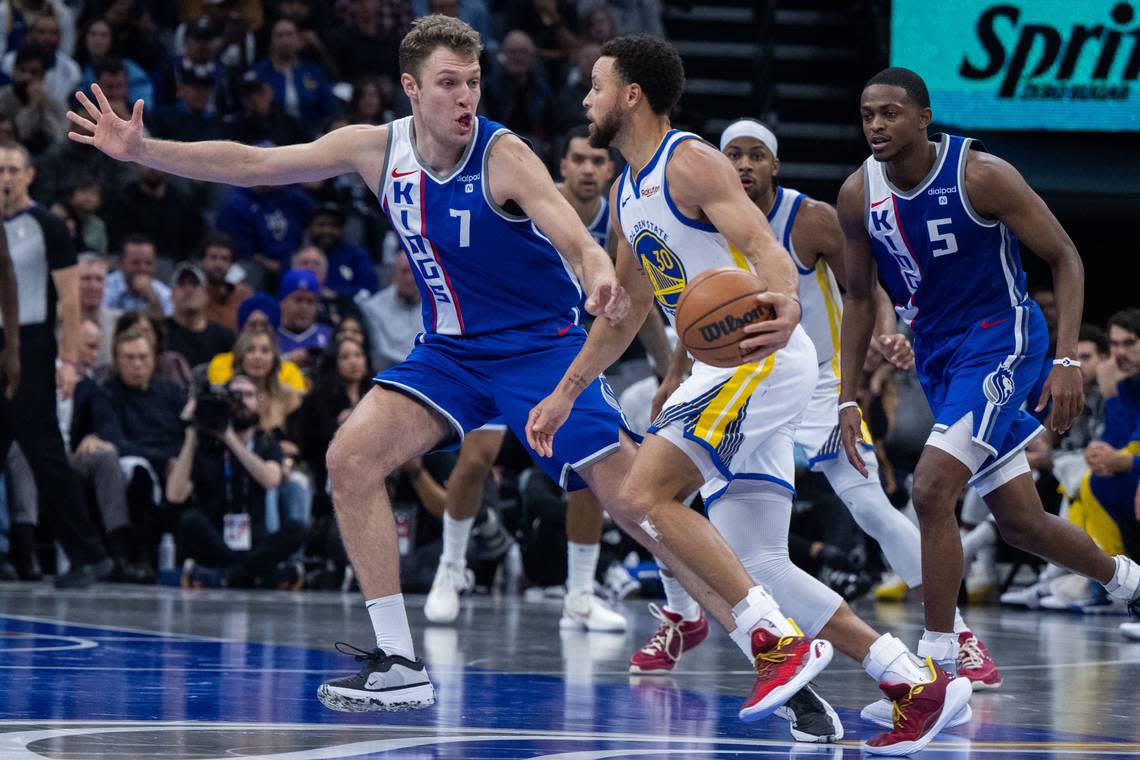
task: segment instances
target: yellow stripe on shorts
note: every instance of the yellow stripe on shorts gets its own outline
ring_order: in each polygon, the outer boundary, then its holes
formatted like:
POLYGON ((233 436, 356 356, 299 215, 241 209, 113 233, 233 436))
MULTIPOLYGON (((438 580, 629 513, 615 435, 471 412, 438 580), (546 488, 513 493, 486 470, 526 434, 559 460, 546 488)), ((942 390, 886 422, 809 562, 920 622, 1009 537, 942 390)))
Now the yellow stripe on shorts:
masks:
POLYGON ((775 360, 775 354, 771 354, 761 362, 753 362, 737 368, 732 377, 702 412, 695 425, 694 434, 708 442, 714 448, 718 447, 724 435, 726 426, 735 418, 759 385, 773 371, 775 360))

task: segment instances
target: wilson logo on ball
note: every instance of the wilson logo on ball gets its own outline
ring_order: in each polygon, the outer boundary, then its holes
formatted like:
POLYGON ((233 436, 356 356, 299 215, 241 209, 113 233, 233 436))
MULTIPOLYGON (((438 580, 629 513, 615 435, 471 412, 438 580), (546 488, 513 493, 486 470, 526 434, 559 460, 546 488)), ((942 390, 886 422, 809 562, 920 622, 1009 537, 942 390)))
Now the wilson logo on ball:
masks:
POLYGON ((699 331, 702 339, 709 343, 713 343, 721 338, 739 331, 745 326, 763 320, 767 318, 766 312, 759 305, 740 315, 730 314, 719 320, 699 326, 699 331))

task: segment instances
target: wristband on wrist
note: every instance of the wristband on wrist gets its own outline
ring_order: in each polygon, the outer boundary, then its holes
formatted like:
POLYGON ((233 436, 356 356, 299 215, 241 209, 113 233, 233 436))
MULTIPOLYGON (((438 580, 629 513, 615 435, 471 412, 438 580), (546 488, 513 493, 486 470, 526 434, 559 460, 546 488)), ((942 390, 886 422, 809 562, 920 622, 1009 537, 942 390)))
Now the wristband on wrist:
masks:
POLYGON ((1081 367, 1081 362, 1066 356, 1064 357, 1056 358, 1051 361, 1054 366, 1071 367, 1081 367))
POLYGON ((859 409, 859 404, 855 401, 848 401, 839 404, 837 411, 840 412, 847 408, 852 408, 859 409))

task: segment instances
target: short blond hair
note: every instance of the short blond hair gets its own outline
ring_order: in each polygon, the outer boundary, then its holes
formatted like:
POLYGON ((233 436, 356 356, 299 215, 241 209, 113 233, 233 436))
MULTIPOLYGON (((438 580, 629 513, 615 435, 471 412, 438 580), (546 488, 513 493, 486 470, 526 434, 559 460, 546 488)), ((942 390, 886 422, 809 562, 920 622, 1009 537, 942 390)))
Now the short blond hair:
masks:
POLYGON ((432 14, 420 18, 413 22, 410 30, 400 43, 399 52, 399 63, 401 72, 410 74, 414 78, 418 80, 423 63, 436 48, 441 47, 477 60, 483 49, 479 33, 466 23, 456 18, 439 14, 432 14))

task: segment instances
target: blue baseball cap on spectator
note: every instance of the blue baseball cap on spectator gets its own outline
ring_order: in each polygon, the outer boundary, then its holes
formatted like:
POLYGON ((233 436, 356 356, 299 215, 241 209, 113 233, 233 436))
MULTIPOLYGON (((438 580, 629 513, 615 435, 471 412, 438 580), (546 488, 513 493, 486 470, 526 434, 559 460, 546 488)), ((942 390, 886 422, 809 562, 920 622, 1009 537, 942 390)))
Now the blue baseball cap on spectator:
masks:
POLYGON ((249 317, 256 311, 260 311, 266 315, 272 327, 276 329, 280 322, 280 311, 278 303, 269 295, 262 293, 256 293, 247 298, 239 305, 237 315, 237 323, 239 331, 243 328, 249 317))
POLYGON ((319 295, 320 286, 316 276, 312 271, 305 269, 289 269, 282 278, 280 285, 278 296, 279 301, 283 300, 291 294, 297 291, 309 291, 315 295, 319 295))

